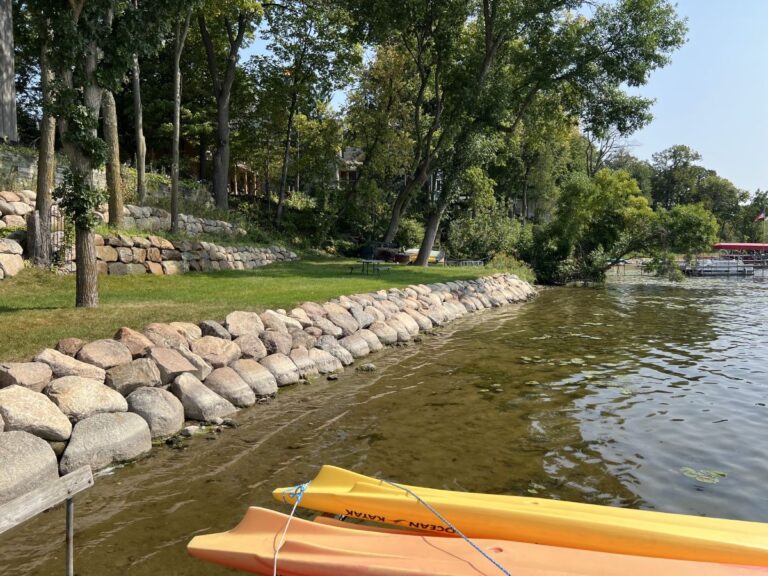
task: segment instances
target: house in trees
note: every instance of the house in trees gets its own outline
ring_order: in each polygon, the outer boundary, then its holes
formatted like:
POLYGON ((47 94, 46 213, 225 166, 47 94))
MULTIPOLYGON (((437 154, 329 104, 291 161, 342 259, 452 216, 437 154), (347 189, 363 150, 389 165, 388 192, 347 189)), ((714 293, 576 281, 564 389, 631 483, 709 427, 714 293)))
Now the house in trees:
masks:
POLYGON ((339 187, 344 188, 353 187, 357 179, 361 168, 365 160, 365 153, 361 148, 353 147, 346 147, 337 159, 337 180, 339 187))

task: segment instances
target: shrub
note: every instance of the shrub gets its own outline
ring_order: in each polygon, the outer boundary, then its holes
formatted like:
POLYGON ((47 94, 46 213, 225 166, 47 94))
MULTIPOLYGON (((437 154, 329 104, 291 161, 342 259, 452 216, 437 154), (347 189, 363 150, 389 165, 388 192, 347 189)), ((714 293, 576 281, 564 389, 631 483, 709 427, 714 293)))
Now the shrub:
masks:
POLYGON ((420 221, 410 218, 404 218, 401 222, 395 239, 398 243, 406 248, 412 248, 420 246, 425 234, 425 227, 420 221))

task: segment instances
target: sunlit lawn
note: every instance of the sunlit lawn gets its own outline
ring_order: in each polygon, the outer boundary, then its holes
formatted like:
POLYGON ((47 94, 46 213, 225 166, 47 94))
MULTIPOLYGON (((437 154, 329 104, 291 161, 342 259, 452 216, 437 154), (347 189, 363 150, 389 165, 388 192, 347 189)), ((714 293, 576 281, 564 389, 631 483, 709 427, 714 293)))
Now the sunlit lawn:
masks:
POLYGON ((151 322, 221 320, 232 310, 262 310, 266 308, 291 308, 304 301, 322 301, 341 295, 418 283, 428 283, 464 278, 471 278, 490 273, 488 269, 433 266, 427 269, 408 266, 394 266, 378 275, 349 274, 350 267, 356 262, 336 259, 318 259, 271 265, 252 271, 197 273, 175 276, 101 276, 99 282, 100 306, 96 309, 75 309, 74 276, 64 276, 27 269, 14 278, 0 282, 0 361, 28 359, 45 347, 52 347, 60 338, 73 337, 89 340, 112 336, 120 326, 140 328, 151 322))

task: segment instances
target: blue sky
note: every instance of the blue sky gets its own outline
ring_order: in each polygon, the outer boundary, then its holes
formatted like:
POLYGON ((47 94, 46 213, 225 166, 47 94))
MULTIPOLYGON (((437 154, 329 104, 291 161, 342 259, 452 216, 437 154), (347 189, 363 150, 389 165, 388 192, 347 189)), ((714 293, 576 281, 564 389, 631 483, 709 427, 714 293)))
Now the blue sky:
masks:
POLYGON ((665 68, 656 72, 640 93, 657 101, 653 109, 654 122, 631 137, 633 155, 649 160, 653 153, 677 144, 686 144, 702 154, 701 164, 716 171, 739 187, 752 191, 768 188, 768 0, 677 0, 678 13, 688 18, 688 43, 673 55, 673 62, 665 68))

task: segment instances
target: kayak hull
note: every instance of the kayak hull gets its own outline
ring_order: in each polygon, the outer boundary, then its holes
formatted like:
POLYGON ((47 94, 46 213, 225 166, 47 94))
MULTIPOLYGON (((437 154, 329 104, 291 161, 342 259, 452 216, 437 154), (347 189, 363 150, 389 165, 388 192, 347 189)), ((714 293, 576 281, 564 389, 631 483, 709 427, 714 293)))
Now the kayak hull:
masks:
MULTIPOLYGON (((498 576, 503 572, 461 538, 370 531, 315 523, 293 517, 278 557, 278 575, 289 576, 498 576)), ((474 543, 514 576, 606 576, 618 574, 628 576, 768 576, 768 568, 761 568, 620 555, 507 541, 477 539, 474 543)), ((229 532, 194 537, 187 549, 193 556, 228 567, 268 576, 273 574, 275 549, 285 528, 288 516, 262 508, 250 508, 238 526, 229 532)))
MULTIPOLYGON (((317 511, 416 530, 451 534, 454 527, 471 538, 499 539, 638 556, 721 563, 768 566, 768 524, 700 517, 524 497, 478 494, 396 485, 330 466, 324 466, 303 493, 300 506, 317 511), (408 490, 428 503, 452 524, 446 525, 408 490)), ((296 493, 293 487, 273 491, 274 499, 293 504, 296 493)))

